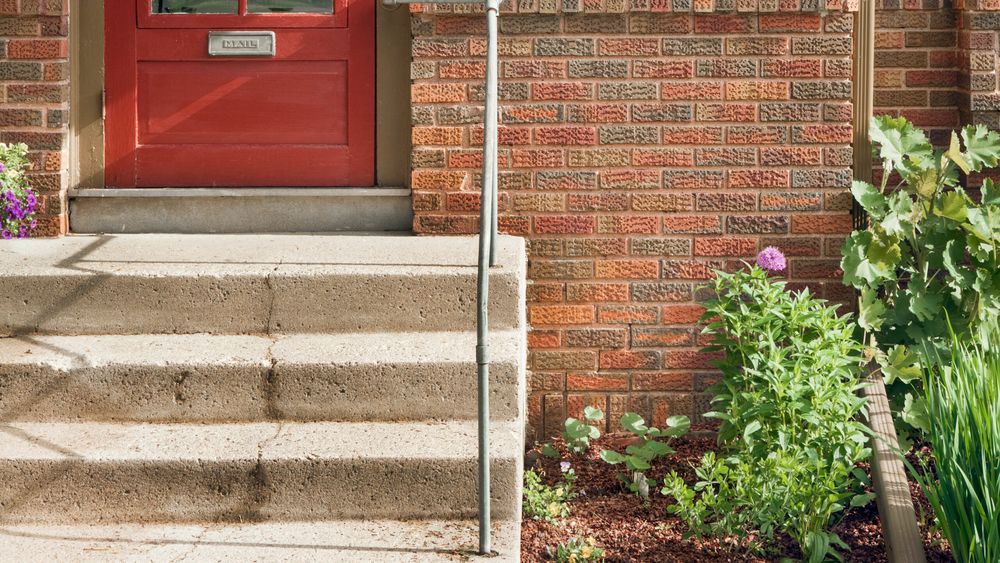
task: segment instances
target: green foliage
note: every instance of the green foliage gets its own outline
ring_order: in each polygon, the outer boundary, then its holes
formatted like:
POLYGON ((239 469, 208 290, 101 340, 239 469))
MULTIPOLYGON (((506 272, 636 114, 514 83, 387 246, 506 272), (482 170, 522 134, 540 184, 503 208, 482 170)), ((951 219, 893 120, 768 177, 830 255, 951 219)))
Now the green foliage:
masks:
POLYGON ((895 171, 901 179, 899 185, 889 185, 890 174, 884 174, 880 186, 855 181, 851 188, 854 198, 870 216, 869 228, 852 233, 843 246, 842 269, 845 283, 861 291, 858 323, 865 331, 874 335, 881 351, 877 357, 884 370, 892 404, 908 427, 927 428, 922 404, 910 383, 920 377, 900 378, 890 375, 896 364, 890 356, 894 345, 909 347, 911 354, 894 355, 920 374, 915 353, 926 338, 946 343, 949 329, 944 318, 951 318, 957 333, 964 334, 984 319, 1000 313, 1000 254, 996 251, 1000 233, 1000 188, 987 179, 983 182, 981 202, 976 203, 959 184, 959 176, 995 167, 1000 156, 1000 135, 981 126, 968 126, 952 136, 948 151, 935 151, 924 134, 903 118, 881 117, 872 120, 870 131, 886 171, 895 171))
POLYGON ((690 487, 675 473, 666 476, 662 493, 676 500, 669 509, 684 519, 693 534, 740 536, 755 528, 766 541, 778 530, 792 536, 811 562, 837 556, 837 550, 846 547, 829 528, 846 506, 869 502, 870 496, 860 495, 864 476, 854 465, 870 456, 863 424, 856 419, 864 413, 864 400, 857 395, 861 347, 853 337, 853 325, 847 316, 837 316, 836 309, 807 292, 787 293, 784 283, 770 280, 762 269, 756 268, 730 274, 717 272, 712 289, 717 297, 706 304, 705 333, 712 336, 712 345, 705 350, 724 352, 719 364, 723 379, 713 390, 715 411, 705 415, 722 421, 718 437, 725 452, 721 458, 707 453, 696 470, 698 481, 690 487))
POLYGON ((36 225, 35 215, 38 204, 38 198, 28 185, 25 172, 28 167, 27 153, 28 147, 24 144, 10 144, 0 143, 0 239, 25 238, 36 225))
POLYGON ((542 520, 553 523, 558 519, 568 517, 570 510, 568 502, 576 496, 572 489, 573 483, 576 477, 575 472, 564 461, 563 478, 563 483, 555 487, 546 485, 539 474, 532 470, 524 471, 524 497, 523 510, 526 515, 537 520, 542 520))
POLYGON ((1000 561, 1000 326, 995 321, 984 324, 968 342, 952 335, 951 353, 938 369, 926 369, 923 374, 928 426, 927 434, 936 463, 934 471, 912 472, 920 483, 940 523, 942 532, 949 542, 955 559, 962 563, 983 563, 1000 561))
POLYGON ((674 452, 668 443, 672 439, 686 434, 690 426, 690 419, 685 416, 671 416, 665 422, 665 428, 648 427, 642 417, 636 413, 631 412, 623 415, 621 419, 621 426, 636 436, 636 442, 627 446, 624 454, 611 450, 602 450, 599 457, 611 465, 624 464, 630 473, 620 475, 620 479, 628 486, 629 490, 647 499, 649 487, 655 484, 654 480, 646 478, 645 473, 656 459, 674 452))
POLYGON ((549 557, 558 563, 578 563, 603 561, 605 557, 605 553, 603 548, 597 546, 594 538, 589 537, 585 540, 578 537, 574 537, 566 542, 558 544, 555 548, 549 547, 547 549, 549 557))
POLYGON ((574 418, 568 418, 564 424, 565 429, 563 435, 567 446, 570 451, 577 454, 586 452, 590 444, 590 440, 597 440, 601 435, 598 427, 588 424, 604 421, 604 412, 597 407, 587 406, 584 410, 584 422, 574 418))

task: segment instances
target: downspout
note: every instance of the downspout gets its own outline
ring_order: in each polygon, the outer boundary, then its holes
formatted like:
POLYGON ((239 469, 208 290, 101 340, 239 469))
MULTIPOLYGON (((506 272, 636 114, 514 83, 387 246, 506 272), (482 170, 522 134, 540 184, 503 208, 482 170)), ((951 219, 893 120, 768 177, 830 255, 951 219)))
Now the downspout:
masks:
POLYGON ((480 208, 479 252, 477 270, 477 343, 476 350, 477 372, 479 505, 479 555, 491 554, 491 502, 489 436, 490 423, 489 392, 489 376, 490 366, 488 309, 489 299, 489 268, 495 265, 498 218, 498 18, 500 0, 382 0, 387 5, 415 3, 428 4, 483 4, 485 9, 487 42, 485 85, 484 130, 480 208))
MULTIPOLYGON (((899 446, 891 411, 881 371, 874 364, 865 371, 863 394, 867 400, 869 425, 873 433, 870 443, 872 454, 871 472, 888 558, 892 563, 923 563, 926 559, 906 473, 898 454, 899 446)), ((853 178, 871 183, 873 174, 872 144, 869 132, 869 124, 873 116, 874 74, 875 0, 859 0, 855 29, 853 140, 853 178)), ((852 211, 855 229, 867 228, 868 217, 857 201, 853 201, 852 211)))

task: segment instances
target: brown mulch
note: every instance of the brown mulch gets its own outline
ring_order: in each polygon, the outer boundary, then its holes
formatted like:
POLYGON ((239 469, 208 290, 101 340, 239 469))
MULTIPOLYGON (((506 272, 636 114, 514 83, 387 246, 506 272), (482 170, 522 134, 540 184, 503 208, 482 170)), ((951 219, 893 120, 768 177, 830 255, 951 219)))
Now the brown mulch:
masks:
MULTIPOLYGON (((571 502, 571 515, 556 525, 527 518, 523 521, 521 536, 521 557, 524 562, 547 561, 546 548, 575 537, 592 537, 604 548, 608 562, 762 562, 802 557, 790 538, 781 537, 762 554, 750 554, 729 542, 715 538, 684 538, 685 525, 680 520, 665 511, 669 501, 654 488, 647 505, 636 495, 623 490, 617 476, 620 467, 608 465, 598 458, 600 450, 609 446, 620 451, 628 441, 628 436, 612 434, 601 438, 583 455, 569 455, 560 439, 552 442, 564 459, 552 459, 541 456, 536 449, 528 456, 543 473, 543 478, 549 485, 561 482, 560 461, 570 461, 577 476, 573 491, 583 493, 571 502)), ((852 549, 845 554, 845 561, 888 562, 876 506, 873 501, 868 506, 852 510, 833 528, 852 549)), ((657 463, 648 474, 660 484, 665 473, 675 470, 686 479, 693 478, 692 464, 696 464, 704 452, 717 449, 714 438, 703 432, 699 435, 690 434, 671 443, 676 453, 657 463)), ((949 549, 938 533, 929 526, 933 513, 917 484, 911 482, 911 490, 916 504, 928 560, 935 563, 952 561, 949 549)))

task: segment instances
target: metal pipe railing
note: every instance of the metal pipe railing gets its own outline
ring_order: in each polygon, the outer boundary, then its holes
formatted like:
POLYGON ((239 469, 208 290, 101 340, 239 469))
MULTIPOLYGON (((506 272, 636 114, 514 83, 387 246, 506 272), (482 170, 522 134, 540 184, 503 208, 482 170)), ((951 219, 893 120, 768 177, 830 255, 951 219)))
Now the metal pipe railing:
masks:
POLYGON ((485 9, 487 40, 485 87, 484 130, 481 187, 479 249, 477 283, 477 344, 476 349, 477 371, 479 500, 479 554, 491 553, 491 513, 489 435, 490 418, 489 399, 489 375, 490 367, 488 310, 489 294, 489 268, 496 264, 496 243, 498 226, 498 17, 500 0, 382 0, 387 5, 415 3, 428 4, 483 4, 485 9))

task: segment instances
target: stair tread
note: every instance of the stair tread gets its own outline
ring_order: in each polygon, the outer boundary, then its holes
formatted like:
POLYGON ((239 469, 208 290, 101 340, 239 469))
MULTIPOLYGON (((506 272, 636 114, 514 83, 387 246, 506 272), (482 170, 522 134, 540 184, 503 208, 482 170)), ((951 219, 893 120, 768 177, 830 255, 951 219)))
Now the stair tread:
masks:
MULTIPOLYGON (((118 560, 169 561, 228 561, 275 560, 380 562, 385 561, 466 561, 477 546, 478 523, 470 520, 370 521, 274 522, 227 524, 16 525, 0 526, 0 559, 23 561, 99 561, 118 560)), ((494 522, 493 544, 501 553, 490 561, 519 561, 520 523, 516 520, 494 522)))
MULTIPOLYGON (((288 422, 219 424, 52 422, 11 422, 0 425, 0 460, 30 460, 100 462, 113 462, 291 460, 423 459, 430 460, 467 459, 477 457, 477 421, 439 422, 288 422)), ((514 422, 493 422, 490 436, 491 458, 518 458, 522 446, 521 423, 514 422)))
MULTIPOLYGON (((124 275, 181 277, 188 276, 318 274, 371 272, 418 273, 429 268, 438 271, 450 269, 472 275, 478 258, 478 241, 476 237, 353 236, 349 235, 270 235, 266 234, 230 235, 133 234, 125 235, 72 236, 55 239, 34 239, 0 247, 0 277, 17 276, 67 276, 124 275)), ((497 241, 497 265, 494 272, 515 269, 523 262, 523 240, 501 235, 497 241)))
MULTIPOLYGON (((195 334, 114 335, 51 336, 40 335, 0 338, 0 365, 43 365, 57 370, 114 365, 160 366, 181 365, 255 365, 319 363, 328 365, 449 363, 476 362, 476 334, 470 331, 453 332, 344 333, 275 335, 271 336, 195 334)), ((491 359, 496 362, 517 362, 524 352, 521 348, 519 331, 493 330, 490 334, 491 359)))

